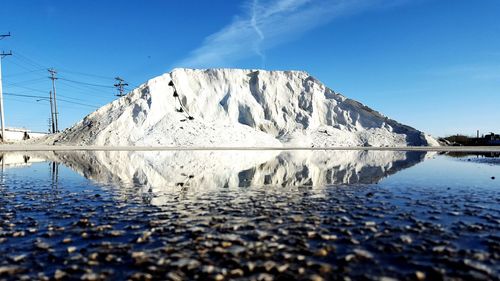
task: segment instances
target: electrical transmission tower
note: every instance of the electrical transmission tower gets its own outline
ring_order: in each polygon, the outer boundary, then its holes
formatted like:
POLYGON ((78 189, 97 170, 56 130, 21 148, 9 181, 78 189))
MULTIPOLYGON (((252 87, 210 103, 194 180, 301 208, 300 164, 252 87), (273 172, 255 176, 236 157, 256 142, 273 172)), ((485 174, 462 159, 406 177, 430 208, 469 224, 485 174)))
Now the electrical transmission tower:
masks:
POLYGON ((123 83, 125 82, 122 78, 118 77, 117 77, 114 79, 118 82, 117 83, 113 85, 117 88, 118 92, 119 93, 115 96, 121 97, 124 96, 124 87, 130 85, 127 83, 123 83))
MULTIPOLYGON (((4 109, 3 99, 2 82, 1 62, 4 57, 12 55, 12 52, 7 53, 2 51, 0 54, 0 107, 1 127, 1 139, 3 143, 6 140, 5 133, 4 109)), ((0 35, 0 40, 11 36, 10 32, 7 34, 0 35)))
MULTIPOLYGON (((59 79, 56 76, 57 72, 53 69, 48 69, 48 71, 51 76, 49 77, 52 81, 52 87, 53 89, 51 93, 51 99, 53 95, 53 117, 55 130, 52 132, 56 133, 59 132, 58 125, 58 117, 57 104, 56 91, 55 80, 59 79)), ((51 108, 52 110, 52 106, 51 104, 51 108)))

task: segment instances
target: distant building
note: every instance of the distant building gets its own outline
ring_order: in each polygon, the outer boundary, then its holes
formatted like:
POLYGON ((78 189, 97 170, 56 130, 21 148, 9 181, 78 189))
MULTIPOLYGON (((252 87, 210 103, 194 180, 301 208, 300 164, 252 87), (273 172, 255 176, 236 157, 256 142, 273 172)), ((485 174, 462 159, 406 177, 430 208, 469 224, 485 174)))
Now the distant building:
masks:
POLYGON ((33 132, 24 128, 6 128, 5 131, 5 136, 4 140, 8 142, 11 141, 20 141, 39 138, 44 136, 48 134, 47 133, 35 132, 33 132))
POLYGON ((497 134, 491 133, 489 134, 484 136, 484 141, 485 141, 487 145, 500 145, 500 134, 497 134))
POLYGON ((471 137, 463 135, 457 135, 451 136, 444 138, 442 142, 446 145, 450 145, 455 146, 457 145, 462 146, 500 146, 500 134, 491 133, 480 137, 471 137))

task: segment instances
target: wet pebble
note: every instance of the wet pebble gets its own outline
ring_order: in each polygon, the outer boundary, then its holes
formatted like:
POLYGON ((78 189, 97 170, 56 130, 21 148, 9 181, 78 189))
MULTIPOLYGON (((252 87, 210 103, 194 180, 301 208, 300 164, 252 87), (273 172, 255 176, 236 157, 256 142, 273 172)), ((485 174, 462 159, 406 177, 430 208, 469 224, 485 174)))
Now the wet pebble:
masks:
POLYGON ((60 280, 66 277, 67 275, 67 273, 66 272, 59 269, 57 269, 54 274, 54 279, 56 280, 60 280))
POLYGON ((370 252, 366 250, 362 249, 354 249, 354 254, 359 257, 365 259, 373 259, 374 257, 374 255, 370 252))
POLYGON ((406 244, 412 244, 413 242, 413 240, 410 235, 401 235, 400 238, 401 241, 406 244))
POLYGON ((20 273, 24 271, 24 268, 23 268, 19 266, 11 265, 7 265, 9 266, 0 266, 0 276, 5 275, 10 275, 12 276, 16 274, 20 273))
POLYGON ((145 203, 156 195, 139 197, 136 188, 121 197, 106 196, 106 191, 100 191, 101 196, 94 196, 92 192, 76 192, 62 196, 56 202, 63 207, 49 209, 37 198, 52 198, 31 192, 29 208, 23 209, 23 204, 11 202, 0 196, 0 255, 7 257, 0 266, 0 279, 14 276, 28 280, 61 280, 65 279, 108 280, 128 279, 133 280, 295 280, 380 280, 394 278, 402 280, 457 280, 494 279, 496 266, 500 257, 499 215, 488 207, 499 203, 493 195, 484 199, 473 194, 448 196, 451 190, 420 192, 416 197, 410 187, 396 197, 392 190, 363 187, 327 189, 318 193, 314 190, 237 189, 225 192, 201 193, 191 198, 188 193, 165 196, 163 203, 154 206, 145 203), (105 198, 115 198, 95 205, 91 203, 105 198), (478 246, 470 246, 472 238, 478 246), (29 210, 28 216, 21 210, 29 210), (376 192, 377 200, 371 199, 376 192))
POLYGON ((40 241, 35 242, 35 247, 40 250, 48 250, 50 249, 50 245, 47 243, 43 241, 39 240, 40 241))

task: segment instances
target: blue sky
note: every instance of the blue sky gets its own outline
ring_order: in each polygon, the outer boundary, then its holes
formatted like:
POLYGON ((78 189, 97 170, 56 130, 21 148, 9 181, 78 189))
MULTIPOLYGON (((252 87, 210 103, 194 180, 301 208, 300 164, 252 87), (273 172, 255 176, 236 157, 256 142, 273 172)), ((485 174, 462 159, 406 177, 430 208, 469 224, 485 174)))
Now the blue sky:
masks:
POLYGON ((96 108, 114 99, 113 78, 119 76, 125 78, 132 88, 175 67, 215 67, 260 68, 272 70, 306 70, 336 91, 360 101, 394 119, 437 136, 459 133, 474 134, 477 128, 483 132, 500 131, 500 0, 467 1, 463 0, 264 0, 257 1, 197 0, 170 1, 154 0, 144 1, 36 0, 5 0, 0 11, 0 33, 12 32, 12 37, 0 41, 0 50, 13 51, 14 56, 3 58, 2 64, 7 126, 25 127, 38 131, 46 131, 50 112, 48 102, 35 96, 48 96, 51 85, 46 68, 55 67, 62 79, 57 82, 60 113, 60 127, 68 127, 96 108))

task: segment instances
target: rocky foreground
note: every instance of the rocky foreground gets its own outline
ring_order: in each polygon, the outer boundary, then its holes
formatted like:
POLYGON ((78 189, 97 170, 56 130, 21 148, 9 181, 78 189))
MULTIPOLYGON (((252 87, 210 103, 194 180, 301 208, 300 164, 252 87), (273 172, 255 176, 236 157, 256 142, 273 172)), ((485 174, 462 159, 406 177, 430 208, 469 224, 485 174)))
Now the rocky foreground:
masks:
POLYGON ((0 188, 0 279, 5 280, 119 280, 188 280, 351 280, 498 280, 500 267, 500 202, 493 189, 489 194, 450 189, 439 190, 408 186, 395 189, 379 188, 375 185, 340 186, 323 189, 272 187, 261 188, 249 187, 227 190, 223 188, 205 193, 193 192, 181 185, 176 192, 165 194, 140 193, 132 186, 120 188, 75 184, 70 179, 58 185, 24 180, 8 176, 0 188), (153 197, 163 197, 159 206, 149 204, 153 197))

